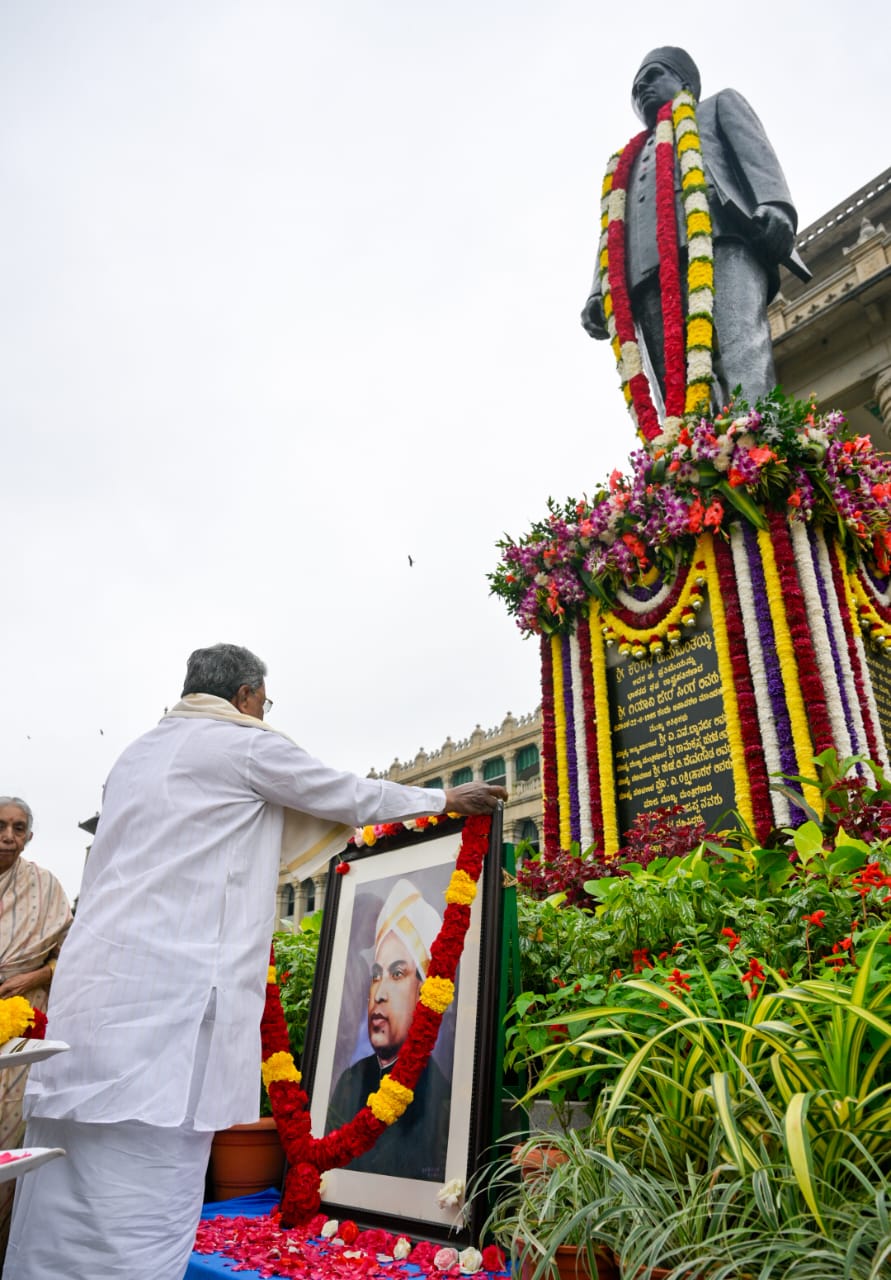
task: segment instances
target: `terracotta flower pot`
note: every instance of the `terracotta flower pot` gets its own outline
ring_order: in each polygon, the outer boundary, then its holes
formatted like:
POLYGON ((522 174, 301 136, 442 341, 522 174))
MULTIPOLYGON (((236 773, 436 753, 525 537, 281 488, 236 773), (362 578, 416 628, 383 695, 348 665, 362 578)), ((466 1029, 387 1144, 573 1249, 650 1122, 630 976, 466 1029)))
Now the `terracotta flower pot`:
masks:
MULTIPOLYGON (((595 1273, 593 1277, 588 1264, 588 1251, 584 1246, 558 1245, 553 1260, 553 1266, 561 1280, 618 1280, 618 1270, 616 1261, 612 1251, 605 1246, 596 1246, 594 1250, 595 1273)), ((521 1280, 531 1280, 536 1268, 536 1258, 522 1258, 521 1269, 521 1280)))
POLYGON ((517 1145, 511 1149, 511 1161, 519 1167, 524 1178, 531 1178, 541 1174, 545 1174, 556 1166, 568 1162, 568 1155, 557 1147, 542 1145, 528 1148, 523 1145, 517 1145))
POLYGON ((211 1149, 210 1170, 214 1199, 223 1200, 253 1194, 281 1184, 284 1171, 284 1153, 274 1119, 270 1117, 262 1117, 256 1122, 234 1126, 215 1134, 211 1149))

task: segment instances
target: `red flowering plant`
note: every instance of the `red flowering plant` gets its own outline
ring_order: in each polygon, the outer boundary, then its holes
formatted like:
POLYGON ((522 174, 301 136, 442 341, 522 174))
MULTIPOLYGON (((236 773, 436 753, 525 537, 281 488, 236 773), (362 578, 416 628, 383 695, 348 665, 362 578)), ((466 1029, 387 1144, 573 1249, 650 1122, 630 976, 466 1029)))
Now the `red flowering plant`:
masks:
MULTIPOLYGON (((688 996, 704 1014, 744 1017, 757 997, 781 984, 820 978, 837 971, 853 972, 864 946, 881 930, 891 937, 891 837, 868 842, 849 835, 829 810, 821 826, 810 820, 794 831, 775 833, 769 847, 761 847, 737 831, 731 846, 724 837, 711 836, 676 809, 643 817, 626 838, 623 855, 607 864, 593 852, 535 864, 518 898, 522 985, 510 1009, 506 1033, 506 1068, 520 1078, 525 1068, 529 1101, 542 1096, 560 1111, 567 1101, 592 1102, 603 1083, 597 1073, 580 1069, 578 1042, 603 1008, 613 1005, 624 980, 646 979, 665 1002, 671 994, 688 996), (559 891, 538 902, 530 894, 549 886, 566 870, 576 901, 559 891), (597 868, 591 879, 577 885, 587 867, 597 868)), ((838 788, 838 770, 847 763, 823 759, 823 786, 845 796, 850 826, 861 819, 865 829, 886 802, 880 772, 873 787, 838 788)), ((625 1025, 640 1030, 650 997, 631 987, 623 991, 625 1025)))

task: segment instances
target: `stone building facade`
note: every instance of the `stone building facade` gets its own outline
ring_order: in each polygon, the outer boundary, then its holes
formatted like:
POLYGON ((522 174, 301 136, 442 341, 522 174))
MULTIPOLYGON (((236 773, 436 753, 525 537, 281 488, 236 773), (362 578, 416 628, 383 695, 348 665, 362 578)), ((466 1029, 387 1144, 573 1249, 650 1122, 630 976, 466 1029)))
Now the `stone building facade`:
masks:
POLYGON ((814 279, 805 283, 784 270, 779 291, 769 310, 778 381, 786 393, 800 399, 815 393, 821 408, 842 410, 856 433, 871 436, 879 449, 891 448, 891 167, 800 232, 796 244, 814 279))
MULTIPOLYGON (((500 725, 484 730, 478 724, 468 737, 455 742, 449 736, 440 748, 428 753, 422 748, 411 761, 402 762, 397 757, 385 772, 371 771, 368 776, 386 778, 400 783, 444 788, 475 780, 484 780, 505 785, 511 795, 504 812, 504 839, 515 843, 524 838, 537 845, 542 824, 542 792, 540 754, 541 714, 539 709, 518 718, 508 712, 500 725)), ((280 877, 278 911, 280 926, 286 930, 294 927, 305 914, 323 905, 328 868, 324 866, 302 881, 296 879, 283 868, 280 877)))
POLYGON ((371 773, 404 784, 449 787, 476 780, 505 785, 510 795, 504 811, 504 834, 507 841, 515 843, 522 839, 537 844, 541 830, 542 816, 542 789, 540 755, 541 733, 541 707, 517 719, 509 711, 500 725, 484 730, 478 724, 468 737, 457 742, 448 737, 440 748, 429 754, 421 749, 412 761, 400 762, 397 757, 384 774, 371 773))

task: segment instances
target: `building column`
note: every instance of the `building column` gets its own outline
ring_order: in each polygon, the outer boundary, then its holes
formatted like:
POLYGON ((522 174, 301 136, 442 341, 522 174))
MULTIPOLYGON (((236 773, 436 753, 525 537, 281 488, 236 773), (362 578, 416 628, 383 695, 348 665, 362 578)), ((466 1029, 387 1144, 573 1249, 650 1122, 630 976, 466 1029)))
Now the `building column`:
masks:
POLYGON ((294 921, 296 929, 306 914, 306 896, 302 881, 294 881, 295 898, 294 909, 294 921))
POLYGON ((313 881, 315 892, 315 898, 316 910, 323 909, 325 904, 325 895, 327 875, 313 877, 313 881))

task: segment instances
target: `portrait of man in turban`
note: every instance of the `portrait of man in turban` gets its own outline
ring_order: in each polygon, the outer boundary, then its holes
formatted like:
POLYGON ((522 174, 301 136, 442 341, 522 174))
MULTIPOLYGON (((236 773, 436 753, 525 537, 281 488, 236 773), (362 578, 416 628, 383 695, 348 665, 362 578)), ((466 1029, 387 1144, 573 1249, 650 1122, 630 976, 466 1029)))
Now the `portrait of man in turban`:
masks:
MULTIPOLYGON (((366 1004, 361 1016, 365 1033, 357 1038, 360 1049, 368 1049, 341 1072, 332 1092, 327 1109, 326 1133, 350 1121, 380 1084, 383 1076, 393 1067, 407 1036, 430 961, 430 948, 441 927, 441 914, 425 897, 419 883, 400 876, 393 884, 374 918, 374 936, 367 950, 351 936, 351 951, 361 948, 367 967, 366 1004)), ((402 1117, 382 1134, 372 1149, 346 1166, 350 1170, 440 1182, 444 1177, 451 1099, 450 1060, 447 1075, 437 1057, 432 1055, 416 1086, 414 1099, 402 1117)), ((359 929, 367 927, 368 911, 361 894, 357 896, 355 919, 359 929)), ((442 896, 430 886, 424 885, 430 897, 442 896)), ((429 878, 429 872, 418 874, 416 881, 429 878)))

